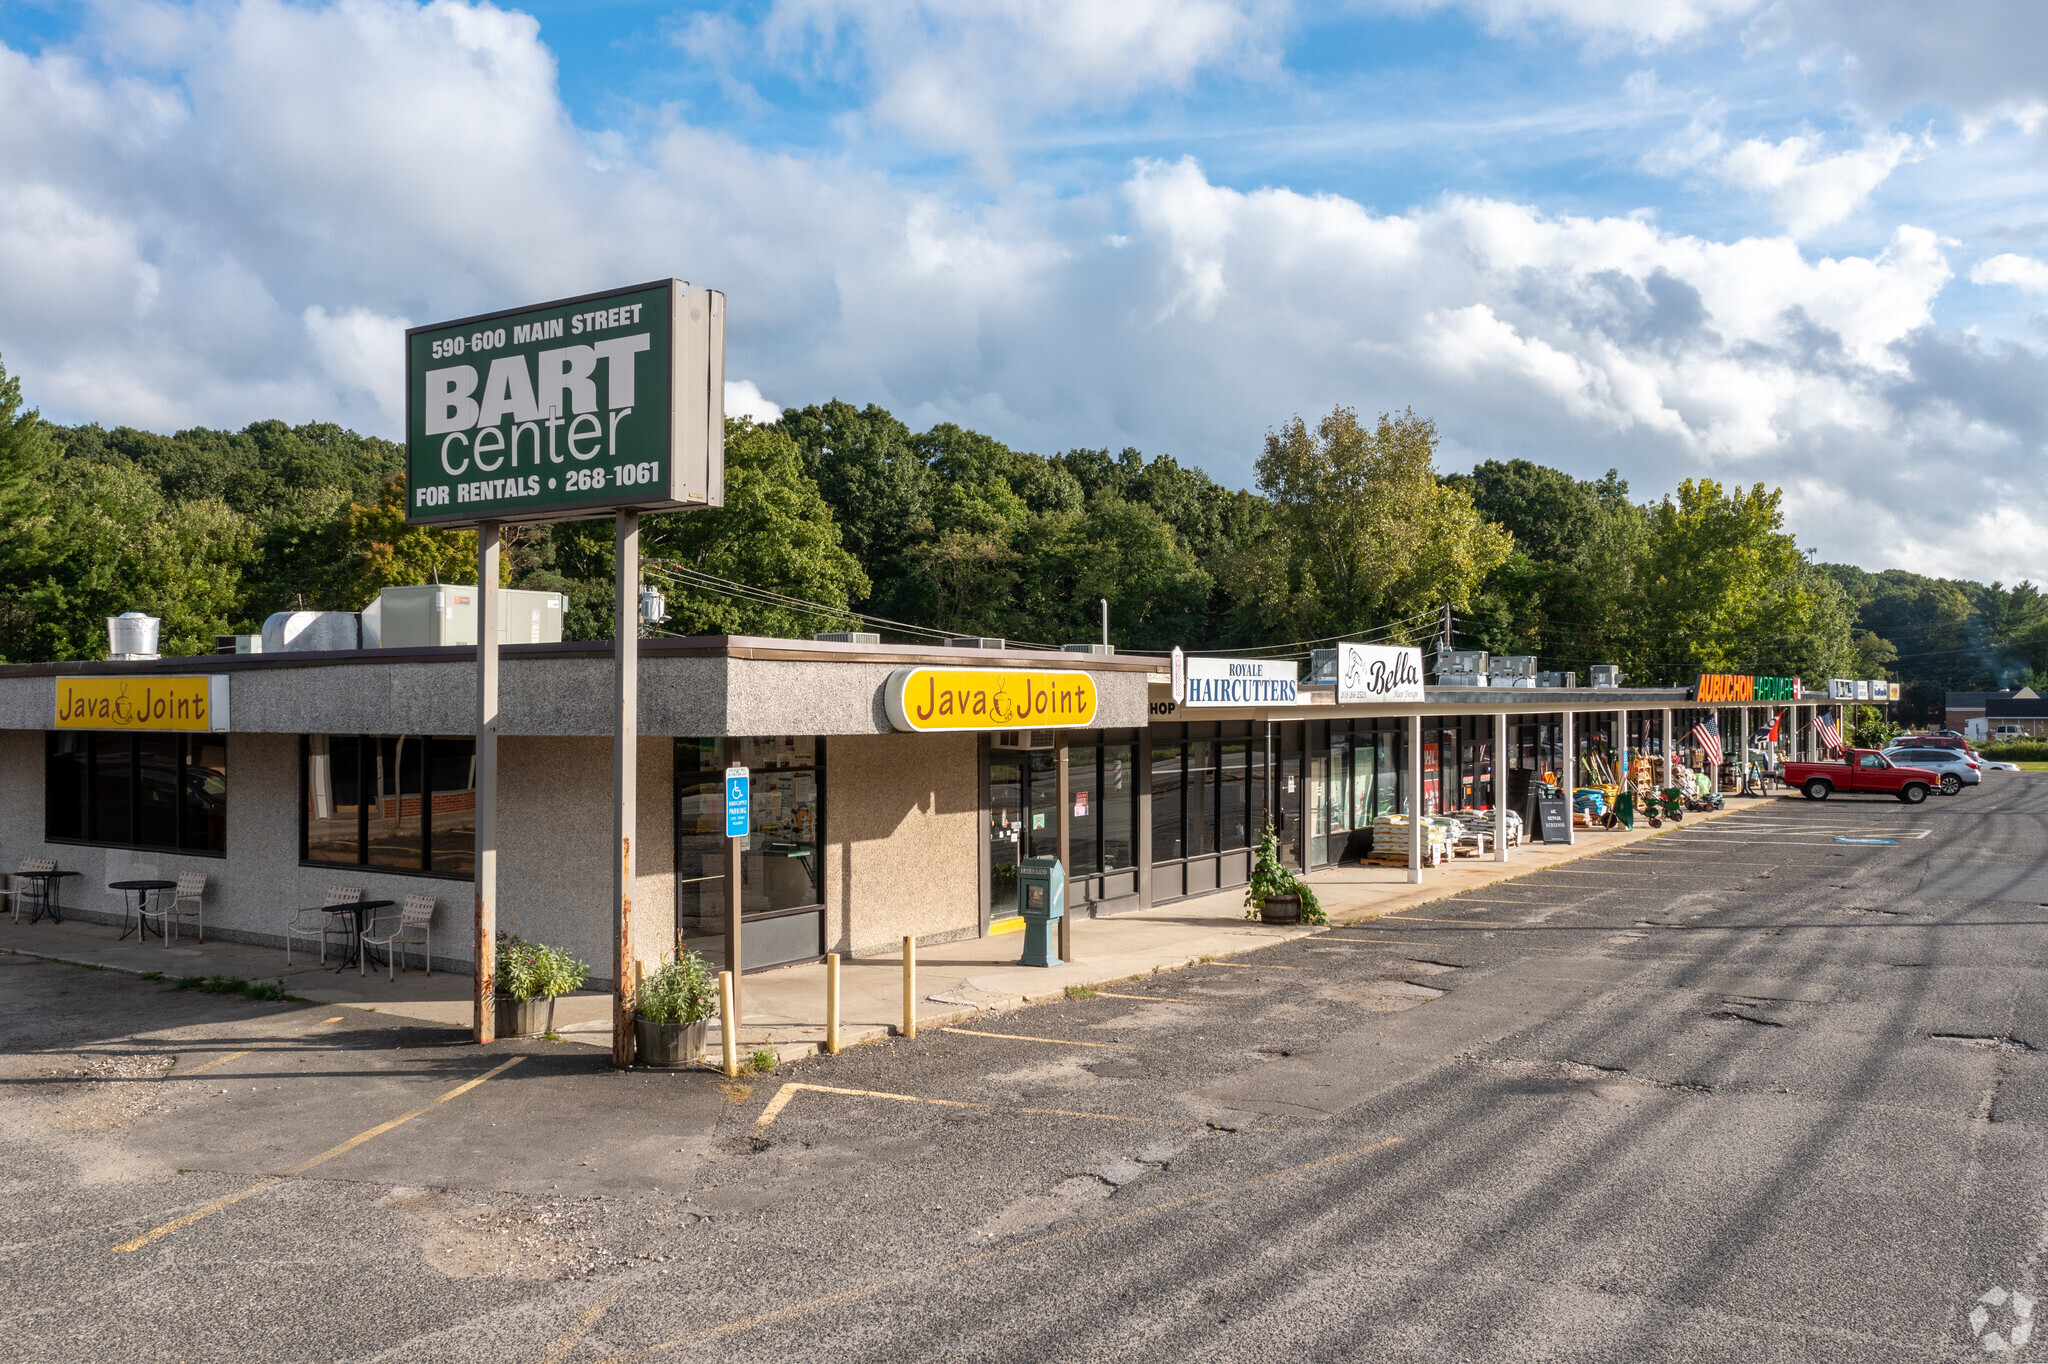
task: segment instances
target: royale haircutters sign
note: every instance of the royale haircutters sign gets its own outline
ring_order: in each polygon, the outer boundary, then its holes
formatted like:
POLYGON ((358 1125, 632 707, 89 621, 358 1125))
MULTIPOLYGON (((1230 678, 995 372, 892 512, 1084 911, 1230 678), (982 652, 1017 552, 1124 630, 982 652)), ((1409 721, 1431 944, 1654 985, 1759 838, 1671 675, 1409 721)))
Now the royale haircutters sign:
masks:
POLYGON ((1299 665, 1293 661, 1187 657, 1185 661, 1185 704, 1193 707, 1208 706, 1289 705, 1299 704, 1299 665))
POLYGON ((61 729, 127 730, 194 732, 225 732, 229 726, 229 678, 224 675, 198 676, 58 677, 56 688, 54 727, 61 729))
POLYGON ((1402 703, 1424 701, 1424 691, 1421 649, 1412 647, 1339 643, 1337 701, 1342 704, 1387 702, 1402 703))
POLYGON ((1095 681, 1087 672, 909 667, 896 670, 885 685, 885 703, 892 725, 902 732, 967 731, 1024 727, 1038 728, 1089 727, 1095 722, 1098 700, 1095 681))
POLYGON ((580 519, 622 508, 653 512, 723 505, 724 295, 669 280, 407 330, 408 523, 445 525, 580 519))

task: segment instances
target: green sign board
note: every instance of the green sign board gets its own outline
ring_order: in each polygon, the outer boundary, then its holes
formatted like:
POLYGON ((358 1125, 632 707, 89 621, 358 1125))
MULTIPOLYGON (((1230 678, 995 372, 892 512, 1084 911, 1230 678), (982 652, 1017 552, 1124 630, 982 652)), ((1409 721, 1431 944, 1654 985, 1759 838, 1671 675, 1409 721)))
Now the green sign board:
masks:
POLYGON ((724 296, 674 279, 407 330, 408 523, 444 525, 581 519, 627 508, 653 512, 722 506, 724 296))

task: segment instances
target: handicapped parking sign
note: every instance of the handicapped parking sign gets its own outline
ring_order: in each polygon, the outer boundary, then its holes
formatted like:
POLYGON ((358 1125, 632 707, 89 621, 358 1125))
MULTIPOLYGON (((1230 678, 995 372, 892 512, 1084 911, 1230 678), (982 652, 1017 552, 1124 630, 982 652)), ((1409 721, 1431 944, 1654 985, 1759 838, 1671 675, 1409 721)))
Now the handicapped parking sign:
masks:
POLYGON ((747 837, 750 833, 750 791, 748 770, 743 767, 733 767, 726 770, 725 783, 726 835, 733 838, 747 837))

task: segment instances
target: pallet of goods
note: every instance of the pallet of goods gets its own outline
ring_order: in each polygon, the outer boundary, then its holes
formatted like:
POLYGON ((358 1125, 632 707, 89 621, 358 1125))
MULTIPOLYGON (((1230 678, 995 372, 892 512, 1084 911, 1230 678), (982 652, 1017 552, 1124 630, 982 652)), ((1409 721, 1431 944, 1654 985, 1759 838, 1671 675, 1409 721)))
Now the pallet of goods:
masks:
MULTIPOLYGON (((1368 865, 1407 867, 1409 858, 1410 816, 1388 812, 1374 820, 1372 850, 1365 860, 1368 865)), ((1451 855, 1452 829, 1457 827, 1456 822, 1448 819, 1430 818, 1425 820, 1423 846, 1423 863, 1427 866, 1441 866, 1451 855)))

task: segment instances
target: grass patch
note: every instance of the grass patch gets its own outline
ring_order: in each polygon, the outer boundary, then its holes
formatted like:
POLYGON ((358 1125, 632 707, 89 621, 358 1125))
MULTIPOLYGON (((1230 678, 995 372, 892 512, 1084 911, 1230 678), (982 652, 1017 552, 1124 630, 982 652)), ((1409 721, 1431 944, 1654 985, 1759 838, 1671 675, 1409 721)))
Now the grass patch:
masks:
POLYGON ((160 971, 142 972, 139 978, 143 980, 152 981, 159 981, 164 979, 164 973, 160 971))
POLYGON ((541 1035, 543 1040, 553 1042, 557 1042, 561 1041, 561 1036, 556 1030, 550 1028, 545 1030, 541 1035))
POLYGON ((2012 760, 2022 771, 2039 772, 2048 772, 2048 761, 2012 760))
POLYGON ((756 1073, 765 1074, 774 1072, 779 1062, 778 1053, 772 1048, 763 1048, 754 1049, 744 1060, 741 1066, 742 1073, 756 1073))
POLYGON ((1091 986, 1083 984, 1070 984, 1065 987, 1065 995, 1068 999, 1081 1000, 1096 998, 1097 993, 1091 986))
POLYGON ((296 1001, 297 997, 286 992, 281 978, 273 981, 257 981, 215 975, 207 977, 191 976, 178 977, 174 983, 178 989, 196 989, 205 993, 221 995, 240 995, 256 1001, 296 1001))

